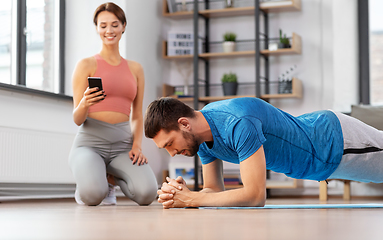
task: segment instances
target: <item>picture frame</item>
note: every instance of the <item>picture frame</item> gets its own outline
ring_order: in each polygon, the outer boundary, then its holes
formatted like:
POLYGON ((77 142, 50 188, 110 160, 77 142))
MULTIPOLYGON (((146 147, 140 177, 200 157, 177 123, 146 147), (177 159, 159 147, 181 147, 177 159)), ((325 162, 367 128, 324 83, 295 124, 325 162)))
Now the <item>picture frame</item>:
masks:
POLYGON ((169 177, 173 179, 175 179, 179 176, 181 176, 185 181, 187 185, 193 185, 195 181, 194 174, 194 162, 190 161, 191 162, 170 162, 169 165, 169 177))

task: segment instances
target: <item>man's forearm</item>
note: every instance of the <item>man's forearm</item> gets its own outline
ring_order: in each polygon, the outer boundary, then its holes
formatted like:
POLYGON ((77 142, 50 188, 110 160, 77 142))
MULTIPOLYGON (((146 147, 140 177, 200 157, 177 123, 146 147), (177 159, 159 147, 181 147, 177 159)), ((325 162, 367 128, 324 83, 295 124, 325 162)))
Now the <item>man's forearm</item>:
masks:
POLYGON ((198 192, 203 193, 215 193, 220 192, 225 190, 217 190, 219 189, 216 190, 212 188, 204 187, 206 188, 204 188, 198 192))
POLYGON ((250 191, 244 188, 228 190, 226 191, 216 192, 211 189, 207 188, 199 192, 192 192, 192 201, 190 202, 191 206, 189 207, 216 206, 228 207, 233 206, 264 206, 266 198, 266 191, 265 189, 257 191, 250 191))

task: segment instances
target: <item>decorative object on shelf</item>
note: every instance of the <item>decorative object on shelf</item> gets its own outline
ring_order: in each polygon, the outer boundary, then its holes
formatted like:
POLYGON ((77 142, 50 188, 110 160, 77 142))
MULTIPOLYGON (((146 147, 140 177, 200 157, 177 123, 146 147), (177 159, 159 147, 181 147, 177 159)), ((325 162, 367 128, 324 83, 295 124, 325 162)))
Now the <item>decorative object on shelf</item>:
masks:
POLYGON ((173 160, 169 161, 169 166, 168 164, 169 172, 169 177, 174 179, 178 177, 179 176, 183 177, 186 183, 190 185, 194 184, 195 177, 194 172, 194 163, 188 159, 187 160, 185 156, 176 156, 176 157, 178 161, 173 160))
POLYGON ((181 8, 180 11, 188 11, 186 4, 186 0, 182 0, 181 4, 181 8))
POLYGON ((268 50, 270 51, 274 51, 278 50, 278 42, 270 42, 268 45, 268 50))
MULTIPOLYGON (((174 0, 176 5, 175 12, 189 12, 193 11, 194 7, 194 0, 174 0)), ((204 0, 197 0, 200 2, 198 3, 204 4, 204 0)))
POLYGON ((278 80, 278 93, 281 94, 287 94, 292 93, 292 82, 295 71, 297 67, 297 65, 294 65, 288 69, 284 74, 281 74, 278 80))
POLYGON ((225 6, 225 8, 230 8, 234 6, 234 0, 224 0, 225 6))
POLYGON ((279 30, 280 40, 278 44, 278 48, 289 48, 291 47, 289 39, 285 36, 287 35, 285 33, 283 37, 282 35, 282 31, 281 29, 279 30))
POLYGON ((225 73, 222 78, 221 80, 222 82, 224 95, 227 96, 236 95, 237 93, 238 84, 237 79, 237 75, 234 73, 225 73))
MULTIPOLYGON (((167 47, 167 56, 191 55, 193 55, 194 51, 194 36, 193 32, 168 32, 167 47)), ((199 40, 198 45, 199 53, 202 53, 202 40, 199 40)))
MULTIPOLYGON (((191 79, 191 75, 193 70, 193 65, 192 61, 187 61, 177 62, 176 60, 175 64, 179 73, 182 77, 184 81, 183 95, 182 93, 181 95, 189 96, 189 88, 188 90, 189 83, 189 79, 191 79)), ((175 92, 175 95, 179 95, 181 94, 176 94, 175 92)))
POLYGON ((179 96, 184 96, 184 92, 182 91, 176 91, 175 90, 174 95, 179 96))
POLYGON ((223 51, 227 53, 229 52, 233 52, 235 48, 236 34, 231 32, 228 32, 223 35, 224 40, 223 45, 223 51))
POLYGON ((168 11, 169 13, 173 13, 177 11, 176 0, 167 0, 168 11))
POLYGON ((284 94, 291 93, 292 91, 292 85, 288 79, 287 81, 285 74, 281 74, 278 79, 278 94, 284 94))

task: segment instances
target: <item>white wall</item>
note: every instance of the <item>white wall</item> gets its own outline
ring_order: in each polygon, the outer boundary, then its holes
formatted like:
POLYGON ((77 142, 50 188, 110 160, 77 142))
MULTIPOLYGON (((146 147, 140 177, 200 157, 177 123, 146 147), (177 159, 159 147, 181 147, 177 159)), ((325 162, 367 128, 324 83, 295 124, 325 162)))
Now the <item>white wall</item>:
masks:
POLYGON ((0 110, 1 114, 0 121, 0 126, 5 127, 47 131, 61 133, 71 133, 75 134, 76 130, 76 126, 73 122, 71 113, 72 111, 72 100, 61 100, 49 97, 40 96, 35 94, 21 93, 4 90, 0 90, 0 110))

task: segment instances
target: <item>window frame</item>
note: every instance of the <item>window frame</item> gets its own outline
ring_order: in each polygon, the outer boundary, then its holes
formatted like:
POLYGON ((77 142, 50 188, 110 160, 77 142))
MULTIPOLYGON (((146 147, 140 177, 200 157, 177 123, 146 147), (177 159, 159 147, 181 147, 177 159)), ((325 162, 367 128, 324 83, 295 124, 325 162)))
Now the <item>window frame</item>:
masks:
POLYGON ((369 40, 369 0, 358 0, 358 17, 359 55, 359 103, 361 104, 370 105, 370 65, 369 61, 370 56, 369 51, 370 51, 369 40))
POLYGON ((26 60, 27 48, 26 35, 24 34, 24 30, 26 26, 26 17, 27 13, 26 4, 26 0, 16 0, 16 14, 17 12, 16 21, 16 57, 16 84, 0 83, 0 89, 15 91, 19 92, 30 93, 57 98, 70 100, 74 99, 70 96, 65 94, 65 0, 57 0, 59 7, 60 14, 59 21, 59 71, 59 93, 57 93, 41 90, 34 89, 26 87, 26 60))

